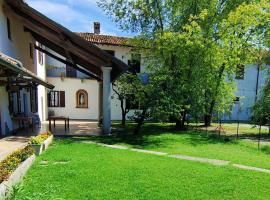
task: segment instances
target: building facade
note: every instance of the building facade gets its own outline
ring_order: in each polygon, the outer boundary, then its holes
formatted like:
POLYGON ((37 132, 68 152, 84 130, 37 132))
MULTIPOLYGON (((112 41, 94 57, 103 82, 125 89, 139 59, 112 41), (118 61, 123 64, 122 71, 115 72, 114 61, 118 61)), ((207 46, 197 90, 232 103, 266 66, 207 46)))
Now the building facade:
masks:
POLYGON ((51 79, 46 75, 46 67, 52 58, 68 66, 68 70, 65 71, 69 77, 74 77, 74 73, 78 73, 82 86, 77 83, 69 81, 67 86, 63 80, 63 74, 60 72, 61 82, 55 82, 57 86, 65 89, 68 87, 76 90, 76 108, 80 109, 80 112, 69 113, 63 112, 62 115, 68 116, 69 114, 73 116, 83 113, 85 118, 90 118, 97 119, 102 117, 103 121, 102 128, 104 134, 109 134, 111 131, 111 82, 117 79, 128 67, 125 63, 75 34, 32 8, 24 0, 0 0, 0 100, 0 136, 5 136, 11 134, 21 128, 25 128, 25 124, 29 126, 34 126, 34 123, 47 120, 49 114, 48 107, 60 107, 62 108, 71 107, 71 95, 67 94, 63 91, 51 91, 54 87, 54 85, 46 81, 51 79), (87 113, 82 110, 91 106, 91 112, 87 113), (93 79, 87 80, 84 74, 93 79), (88 97, 88 92, 95 94, 88 97), (87 82, 87 86, 82 84, 87 82))
MULTIPOLYGON (((98 115, 99 99, 97 98, 99 90, 97 82, 82 74, 77 72, 68 72, 68 66, 62 64, 52 59, 47 59, 47 80, 56 86, 54 90, 65 91, 67 97, 65 107, 48 107, 49 111, 56 115, 62 115, 65 113, 75 119, 85 119, 98 120, 98 115), (77 100, 76 94, 79 89, 85 90, 88 95, 88 108, 77 108, 76 98, 77 100)), ((251 117, 251 109, 269 77, 269 71, 268 67, 261 68, 259 71, 256 65, 247 65, 239 70, 235 78, 236 86, 235 100, 231 113, 224 113, 220 116, 223 120, 234 121, 238 120, 243 121, 248 121, 251 117)), ((132 47, 126 45, 126 40, 129 38, 105 35, 100 35, 100 24, 97 22, 94 23, 94 33, 77 33, 78 35, 102 49, 115 56, 127 64, 129 64, 132 59, 132 47)), ((111 116, 113 120, 121 120, 122 115, 121 114, 120 102, 117 98, 117 96, 113 91, 111 102, 111 116)), ((146 70, 143 65, 143 59, 141 57, 139 71, 144 73, 146 70)), ((131 109, 127 116, 127 118, 131 117, 136 109, 131 109)))
POLYGON ((264 66, 259 69, 258 66, 254 65, 246 65, 243 69, 239 71, 240 74, 235 77, 236 81, 236 88, 234 105, 231 113, 226 113, 221 117, 225 120, 229 120, 238 121, 236 120, 244 121, 248 121, 251 119, 252 111, 252 107, 258 98, 259 98, 267 80, 269 80, 270 76, 269 71, 270 70, 269 66, 264 66))
MULTIPOLYGON (((46 58, 47 77, 47 81, 55 86, 53 93, 65 93, 65 106, 48 104, 48 110, 50 114, 58 116, 66 115, 73 119, 98 120, 99 118, 100 101, 99 96, 99 85, 97 81, 86 75, 77 71, 62 63, 52 58, 46 58), (79 97, 77 95, 79 90, 84 90, 87 95, 87 106, 83 107, 77 106, 79 97)), ((134 58, 134 54, 131 47, 126 44, 128 38, 105 35, 100 35, 100 23, 94 24, 96 33, 76 33, 76 34, 112 55, 127 64, 129 64, 134 58)), ((112 90, 111 105, 111 120, 121 120, 122 118, 120 103, 116 93, 112 90)), ((143 65, 143 59, 141 56, 138 60, 137 72, 142 72, 146 71, 143 65)), ((131 109, 126 118, 132 117, 136 109, 131 109)), ((49 97, 53 102, 54 96, 49 94, 49 97)), ((54 54, 56 52, 50 52, 54 54)))
MULTIPOLYGON (((47 94, 46 89, 43 85, 37 84, 33 81, 26 82, 24 78, 19 76, 20 72, 14 74, 12 69, 7 69, 2 62, 0 69, 1 76, 0 93, 0 136, 9 135, 20 126, 20 122, 15 117, 21 115, 27 116, 32 115, 37 115, 40 120, 45 120, 47 117, 47 109, 46 102, 47 94), (9 72, 8 76, 4 75, 9 72), (13 84, 7 84, 11 82, 13 84)), ((44 61, 45 57, 44 54, 38 52, 34 49, 34 45, 37 43, 30 33, 25 32, 22 23, 11 13, 5 10, 5 4, 4 0, 0 0, 0 58, 3 62, 7 61, 7 64, 13 64, 20 67, 21 69, 30 71, 29 78, 31 73, 45 82, 46 78, 45 62, 44 61)))

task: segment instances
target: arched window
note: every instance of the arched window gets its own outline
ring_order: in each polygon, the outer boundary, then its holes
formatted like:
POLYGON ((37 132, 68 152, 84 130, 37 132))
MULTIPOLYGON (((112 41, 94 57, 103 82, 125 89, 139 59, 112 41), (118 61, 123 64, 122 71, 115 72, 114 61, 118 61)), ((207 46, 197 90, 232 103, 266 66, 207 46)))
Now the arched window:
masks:
POLYGON ((77 90, 76 97, 76 107, 79 108, 88 108, 88 93, 84 90, 79 90, 78 92, 77 90))

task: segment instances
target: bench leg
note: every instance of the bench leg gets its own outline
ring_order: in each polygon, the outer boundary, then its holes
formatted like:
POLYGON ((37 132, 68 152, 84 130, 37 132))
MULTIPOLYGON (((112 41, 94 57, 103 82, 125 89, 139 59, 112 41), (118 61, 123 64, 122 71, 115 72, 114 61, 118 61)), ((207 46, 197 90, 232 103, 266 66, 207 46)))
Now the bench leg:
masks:
POLYGON ((49 118, 49 129, 51 132, 51 120, 49 118))

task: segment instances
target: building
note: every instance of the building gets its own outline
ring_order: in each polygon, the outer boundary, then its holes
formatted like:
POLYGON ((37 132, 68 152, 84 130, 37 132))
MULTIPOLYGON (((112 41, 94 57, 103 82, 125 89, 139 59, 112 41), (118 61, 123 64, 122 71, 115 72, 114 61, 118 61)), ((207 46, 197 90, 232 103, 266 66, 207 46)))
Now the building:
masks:
MULTIPOLYGON (((65 93, 65 105, 53 104, 49 101, 48 108, 50 114, 60 116, 67 115, 72 119, 99 120, 99 114, 100 101, 99 96, 99 85, 97 80, 68 66, 68 65, 53 58, 46 58, 47 76, 47 81, 56 86, 49 96, 49 97, 53 103, 56 94, 65 93), (80 105, 81 96, 85 96, 85 104, 80 105)), ((143 66, 143 59, 138 55, 133 53, 131 46, 127 45, 128 38, 115 36, 103 35, 100 34, 100 23, 96 22, 94 24, 94 33, 75 33, 80 37, 102 49, 111 55, 128 64, 136 59, 137 63, 136 68, 136 72, 142 72, 145 70, 143 66)), ((111 102, 111 118, 114 120, 121 120, 122 118, 120 102, 117 98, 117 96, 113 91, 111 102)), ((128 114, 127 117, 132 116, 135 110, 135 106, 128 114)), ((51 52, 51 53, 56 55, 55 52, 51 52)), ((66 59, 63 56, 62 59, 66 59)))
MULTIPOLYGON (((70 99, 66 99, 66 107, 56 106, 58 107, 49 106, 49 111, 56 115, 61 115, 66 114, 75 119, 87 119, 98 120, 98 108, 99 100, 97 97, 98 89, 98 85, 96 81, 70 68, 66 65, 61 64, 61 63, 51 59, 47 59, 47 80, 56 86, 55 90, 65 92, 70 99), (80 89, 86 93, 88 97, 88 104, 84 108, 78 107, 78 93, 80 89)), ((248 65, 239 69, 235 78, 236 80, 236 85, 237 89, 235 94, 236 100, 234 105, 230 114, 226 113, 221 116, 223 120, 237 120, 246 121, 250 120, 251 114, 251 108, 255 102, 258 95, 265 84, 265 82, 269 77, 269 72, 268 68, 259 69, 254 65, 248 65)), ((129 38, 106 35, 100 35, 100 23, 94 22, 94 33, 76 33, 76 34, 95 45, 113 55, 127 64, 129 64, 132 60, 132 47, 127 45, 126 40, 129 38)), ((112 98, 112 111, 111 116, 113 120, 121 120, 121 113, 120 102, 117 98, 117 94, 113 93, 112 98)), ((137 70, 139 72, 145 72, 146 70, 143 65, 143 56, 139 62, 140 64, 137 70)), ((132 116, 136 109, 132 109, 128 114, 128 117, 132 116)))
POLYGON ((245 121, 249 121, 251 118, 252 111, 252 107, 256 101, 259 97, 261 92, 264 87, 266 82, 270 77, 269 69, 270 70, 269 66, 265 67, 261 67, 260 69, 255 65, 248 65, 241 68, 240 68, 236 74, 236 87, 235 100, 234 105, 230 114, 225 114, 221 117, 225 120, 229 120, 238 121, 236 120, 245 121))
MULTIPOLYGON (((0 0, 0 68, 0 136, 8 135, 20 128, 22 124, 32 125, 36 122, 47 120, 48 114, 48 102, 47 95, 54 85, 47 82, 45 63, 50 57, 63 62, 69 66, 97 80, 97 85, 99 85, 99 93, 95 93, 100 100, 100 105, 98 111, 98 115, 103 117, 103 132, 106 134, 110 133, 111 109, 111 82, 115 80, 121 73, 127 69, 127 65, 118 59, 63 27, 40 13, 29 6, 22 0, 0 0), (51 50, 57 54, 50 54, 51 50), (68 58, 63 61, 63 57, 68 58)), ((79 106, 84 106, 83 99, 84 91, 78 94, 81 98, 79 106)), ((64 105, 65 103, 58 98, 60 104, 64 105)), ((60 98, 64 94, 59 94, 60 98)))

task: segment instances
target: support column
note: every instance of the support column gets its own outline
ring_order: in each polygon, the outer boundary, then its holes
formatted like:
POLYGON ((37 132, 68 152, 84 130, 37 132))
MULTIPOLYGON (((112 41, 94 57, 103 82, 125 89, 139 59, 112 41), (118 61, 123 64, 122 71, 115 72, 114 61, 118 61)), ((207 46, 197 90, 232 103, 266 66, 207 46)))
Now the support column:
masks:
POLYGON ((111 72, 112 68, 110 67, 102 67, 103 75, 103 134, 110 134, 111 132, 111 72))
POLYGON ((101 80, 98 84, 99 90, 99 96, 98 100, 99 102, 99 107, 98 120, 99 124, 98 122, 99 127, 102 127, 103 111, 103 83, 101 80))

